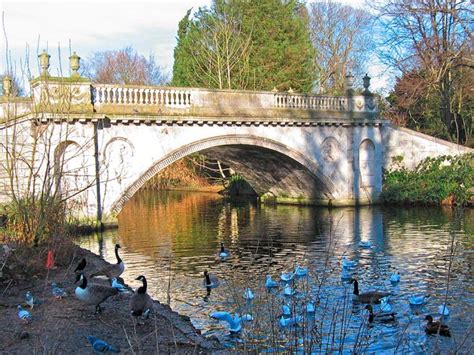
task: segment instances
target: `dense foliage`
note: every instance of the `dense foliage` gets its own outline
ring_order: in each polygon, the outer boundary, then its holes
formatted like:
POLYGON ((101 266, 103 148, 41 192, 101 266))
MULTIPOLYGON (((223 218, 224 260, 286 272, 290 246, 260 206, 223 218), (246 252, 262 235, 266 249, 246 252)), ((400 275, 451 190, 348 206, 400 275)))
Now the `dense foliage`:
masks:
POLYGON ((270 90, 275 87, 280 90, 288 90, 290 87, 301 92, 310 92, 313 86, 315 75, 314 50, 310 41, 307 10, 300 1, 264 0, 257 1, 237 0, 215 0, 210 8, 201 8, 191 19, 189 11, 179 24, 177 43, 174 54, 173 86, 193 86, 226 89, 270 90))
POLYGON ((441 156, 434 158, 428 158, 424 160, 413 170, 409 170, 397 164, 404 158, 399 157, 398 161, 394 162, 393 168, 385 172, 384 176, 383 191, 382 195, 385 202, 397 204, 445 205, 466 205, 473 202, 474 194, 474 153, 458 156, 441 156))

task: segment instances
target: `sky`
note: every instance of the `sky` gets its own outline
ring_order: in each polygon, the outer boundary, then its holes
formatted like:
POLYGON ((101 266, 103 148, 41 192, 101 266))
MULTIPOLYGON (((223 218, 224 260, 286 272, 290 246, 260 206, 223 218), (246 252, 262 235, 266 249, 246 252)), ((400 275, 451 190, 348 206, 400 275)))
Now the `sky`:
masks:
MULTIPOLYGON (((0 73, 6 73, 8 52, 13 72, 20 78, 28 67, 33 77, 38 75, 37 55, 45 48, 51 56, 50 74, 55 75, 69 75, 68 57, 73 50, 84 59, 91 58, 93 52, 120 49, 131 45, 137 52, 146 56, 153 54, 158 65, 166 72, 171 73, 173 64, 173 50, 176 44, 176 36, 178 24, 188 9, 193 8, 194 11, 201 7, 210 5, 211 0, 138 0, 134 1, 88 0, 77 1, 73 0, 31 0, 27 1, 15 0, 0 0, 3 19, 3 28, 0 43, 0 73)), ((341 2, 356 6, 362 6, 363 0, 345 0, 341 2)), ((374 65, 368 75, 377 76, 378 66, 374 65)), ((375 87, 384 85, 384 81, 376 78, 375 87)))

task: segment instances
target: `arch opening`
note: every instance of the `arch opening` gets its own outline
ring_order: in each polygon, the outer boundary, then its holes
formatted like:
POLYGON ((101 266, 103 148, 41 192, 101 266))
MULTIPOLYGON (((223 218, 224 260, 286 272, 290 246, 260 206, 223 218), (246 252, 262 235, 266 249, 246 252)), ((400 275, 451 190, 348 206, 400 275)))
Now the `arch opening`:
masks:
POLYGON ((329 201, 333 200, 336 189, 332 181, 324 175, 316 162, 300 153, 278 142, 259 137, 237 135, 210 138, 186 145, 168 154, 156 162, 133 183, 123 193, 111 206, 111 212, 119 213, 124 204, 150 179, 161 170, 178 160, 186 156, 197 152, 213 159, 218 159, 243 176, 250 184, 258 196, 292 199, 296 200, 329 201))

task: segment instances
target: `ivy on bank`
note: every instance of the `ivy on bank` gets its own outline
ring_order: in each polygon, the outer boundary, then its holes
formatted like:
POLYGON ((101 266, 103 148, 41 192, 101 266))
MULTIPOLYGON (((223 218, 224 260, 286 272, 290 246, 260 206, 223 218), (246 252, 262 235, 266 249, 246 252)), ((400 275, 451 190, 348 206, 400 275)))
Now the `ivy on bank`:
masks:
POLYGON ((391 204, 446 205, 452 205, 465 206, 473 203, 474 197, 474 154, 470 153, 458 156, 441 156, 434 158, 427 158, 420 163, 414 170, 407 169, 401 166, 402 157, 394 158, 394 163, 392 168, 384 173, 383 191, 382 195, 385 202, 391 204))

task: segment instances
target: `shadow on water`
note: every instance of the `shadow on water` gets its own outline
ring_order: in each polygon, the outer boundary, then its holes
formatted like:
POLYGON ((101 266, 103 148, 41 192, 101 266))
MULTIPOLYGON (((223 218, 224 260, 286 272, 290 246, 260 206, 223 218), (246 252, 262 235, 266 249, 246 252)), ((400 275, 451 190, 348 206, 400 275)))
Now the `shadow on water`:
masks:
POLYGON ((275 205, 259 205, 252 201, 231 202, 217 194, 178 192, 149 193, 143 191, 129 201, 119 216, 119 230, 104 233, 102 245, 95 236, 83 238, 80 244, 98 254, 101 250, 107 260, 114 261, 113 246, 118 241, 122 247, 122 257, 126 263, 125 280, 136 288, 134 278, 141 273, 148 277, 152 295, 163 303, 169 299, 172 309, 191 317, 194 325, 210 335, 215 334, 228 345, 242 349, 256 348, 262 351, 312 351, 319 352, 357 349, 361 351, 418 352, 453 349, 462 342, 473 320, 474 284, 472 279, 473 245, 472 237, 473 211, 467 209, 457 221, 453 211, 436 208, 394 208, 376 207, 332 209, 275 205), (397 313, 397 323, 379 324, 369 327, 363 308, 352 303, 352 285, 347 282, 352 277, 357 278, 362 292, 375 289, 391 292, 390 304, 397 313), (456 337, 437 340, 424 334, 425 314, 435 315, 445 296, 451 237, 455 238, 455 255, 452 259, 448 305, 451 313, 447 321, 456 337), (243 321, 243 329, 238 336, 230 336, 225 323, 210 319, 210 314, 216 311, 227 311, 253 315, 254 321, 243 321), (297 278, 288 285, 295 295, 285 296, 285 284, 270 293, 264 288, 267 273, 278 281, 281 273, 293 271, 297 265, 308 268, 308 276, 297 278), (280 321, 284 303, 292 310, 292 316, 301 316, 299 327, 280 326, 291 321, 291 315, 280 321), (208 270, 220 280, 219 286, 210 290, 203 286, 203 270, 208 270), (346 256, 359 264, 347 271, 348 278, 341 278, 341 256, 346 256), (408 298, 416 294, 429 295, 428 302, 417 308, 410 308, 408 298), (223 261, 217 256, 222 241, 231 256, 223 261), (388 278, 395 271, 401 272, 401 282, 392 285, 388 278), (242 296, 249 286, 256 297, 250 302, 242 296), (304 311, 309 302, 315 305, 315 313, 309 315, 304 311), (371 248, 359 248, 359 241, 370 242, 371 248))

